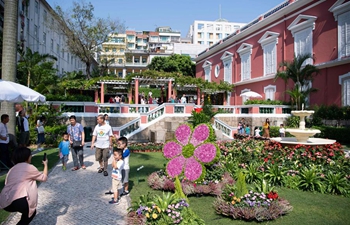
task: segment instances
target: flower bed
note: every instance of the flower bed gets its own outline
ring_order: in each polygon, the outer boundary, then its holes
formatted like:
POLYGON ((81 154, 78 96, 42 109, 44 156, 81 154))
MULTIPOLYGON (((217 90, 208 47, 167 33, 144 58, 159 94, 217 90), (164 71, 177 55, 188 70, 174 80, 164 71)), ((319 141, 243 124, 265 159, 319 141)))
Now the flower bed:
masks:
POLYGON ((133 143, 129 144, 129 148, 131 152, 162 152, 162 150, 164 143, 154 143, 150 142, 148 143, 133 143))
MULTIPOLYGON (((183 191, 186 195, 220 195, 223 191, 224 187, 228 184, 233 184, 234 182, 233 178, 228 173, 224 173, 220 181, 210 181, 202 183, 197 183, 190 181, 186 179, 182 179, 181 184, 183 191)), ((148 183, 151 188, 155 190, 175 191, 174 179, 168 177, 163 171, 153 172, 153 173, 149 175, 148 179, 148 183)))

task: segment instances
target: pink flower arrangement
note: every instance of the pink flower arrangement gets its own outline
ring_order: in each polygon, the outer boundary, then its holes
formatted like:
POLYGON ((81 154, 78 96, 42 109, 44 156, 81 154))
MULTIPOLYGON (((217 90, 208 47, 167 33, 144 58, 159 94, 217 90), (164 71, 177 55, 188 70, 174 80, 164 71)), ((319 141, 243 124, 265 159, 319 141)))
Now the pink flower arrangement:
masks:
POLYGON ((205 169, 204 165, 207 164, 214 163, 218 157, 217 157, 220 153, 219 149, 214 143, 205 142, 208 138, 210 134, 210 131, 208 126, 204 124, 199 125, 192 131, 191 127, 186 124, 182 124, 176 129, 175 134, 176 140, 168 142, 164 145, 163 149, 163 153, 166 158, 170 159, 167 165, 166 170, 170 177, 176 177, 184 172, 184 176, 189 180, 193 181, 198 180, 205 175, 205 169))

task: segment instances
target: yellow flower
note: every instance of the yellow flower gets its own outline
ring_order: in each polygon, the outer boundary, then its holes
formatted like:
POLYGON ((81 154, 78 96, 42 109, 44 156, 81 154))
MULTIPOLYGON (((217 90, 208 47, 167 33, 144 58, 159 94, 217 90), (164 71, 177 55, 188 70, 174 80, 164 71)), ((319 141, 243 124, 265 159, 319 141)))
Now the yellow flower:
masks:
POLYGON ((233 206, 235 203, 234 199, 231 203, 232 203, 233 206))
POLYGON ((153 219, 155 219, 159 216, 155 213, 153 213, 152 216, 153 219))
POLYGON ((150 216, 148 212, 144 215, 148 218, 150 217, 150 216))
POLYGON ((161 211, 161 210, 157 205, 156 208, 159 214, 161 211))
POLYGON ((240 202, 242 200, 239 198, 238 197, 237 202, 240 202))

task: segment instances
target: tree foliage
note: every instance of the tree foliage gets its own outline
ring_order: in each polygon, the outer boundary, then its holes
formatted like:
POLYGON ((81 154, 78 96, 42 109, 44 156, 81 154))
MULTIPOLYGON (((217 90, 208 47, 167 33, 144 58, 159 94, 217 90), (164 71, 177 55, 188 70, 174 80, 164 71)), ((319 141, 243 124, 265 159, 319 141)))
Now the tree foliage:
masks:
POLYGON ((158 56, 153 58, 151 63, 147 67, 151 70, 167 72, 175 72, 180 73, 185 76, 195 77, 195 63, 192 62, 190 57, 188 56, 181 55, 177 54, 174 54, 168 57, 162 57, 158 56))
POLYGON ((73 54, 80 58, 86 64, 86 73, 88 80, 91 77, 90 70, 94 62, 94 57, 95 53, 100 51, 100 47, 102 43, 108 40, 108 36, 113 33, 125 32, 125 27, 124 23, 117 20, 113 20, 109 18, 106 19, 102 18, 96 18, 93 12, 95 7, 90 3, 81 2, 79 3, 74 1, 72 9, 65 11, 59 6, 56 7, 58 22, 54 29, 63 33, 66 37, 66 43, 72 54, 73 54))
POLYGON ((291 62, 285 61, 280 64, 280 68, 275 76, 275 81, 279 78, 283 79, 287 84, 290 79, 294 82, 294 87, 291 89, 285 92, 291 96, 292 104, 296 106, 297 110, 301 108, 301 104, 306 103, 307 98, 310 93, 318 91, 310 85, 316 75, 318 75, 319 70, 314 65, 308 64, 305 65, 306 60, 310 59, 314 60, 313 56, 308 53, 306 54, 301 54, 297 56, 294 56, 294 60, 291 62))
POLYGON ((53 75, 51 74, 57 71, 53 69, 53 64, 52 62, 44 63, 48 60, 56 60, 58 59, 54 56, 49 54, 41 54, 38 52, 33 52, 28 46, 25 51, 20 49, 18 49, 18 51, 21 57, 19 62, 18 65, 18 70, 22 72, 23 74, 21 75, 26 75, 27 82, 24 82, 24 78, 22 77, 20 78, 22 82, 20 82, 24 84, 26 83, 28 87, 32 86, 35 87, 40 83, 42 83, 42 79, 47 77, 43 71, 44 69, 47 74, 49 75, 53 75))

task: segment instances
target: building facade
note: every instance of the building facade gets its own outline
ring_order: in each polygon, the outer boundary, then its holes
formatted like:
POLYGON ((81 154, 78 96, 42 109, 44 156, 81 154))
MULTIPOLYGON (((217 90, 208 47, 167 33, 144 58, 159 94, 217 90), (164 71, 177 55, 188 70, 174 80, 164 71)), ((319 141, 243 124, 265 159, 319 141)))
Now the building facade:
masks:
POLYGON ((256 19, 202 53, 196 59, 196 76, 214 82, 226 81, 236 85, 235 89, 225 97, 227 105, 242 105, 246 99, 239 96, 249 90, 257 92, 262 95, 264 99, 289 101, 290 97, 285 91, 295 86, 291 83, 286 84, 280 79, 274 80, 279 64, 286 61, 293 61, 294 55, 310 53, 314 56, 315 60, 306 62, 316 66, 321 71, 309 85, 319 90, 315 93, 311 93, 308 99, 310 105, 333 104, 340 106, 350 106, 350 2, 345 0, 287 0, 256 19))
POLYGON ((104 65, 109 68, 107 72, 123 79, 127 74, 141 72, 148 69, 147 67, 151 62, 154 57, 166 57, 174 54, 188 55, 191 57, 195 58, 199 52, 203 51, 208 46, 193 45, 186 39, 182 42, 181 37, 181 33, 177 31, 173 31, 170 27, 159 27, 154 31, 128 31, 124 34, 111 34, 108 41, 102 44, 102 50, 99 56, 100 64, 104 65))
MULTIPOLYGON (((18 9, 18 41, 23 49, 29 48, 34 52, 38 52, 41 54, 50 54, 57 57, 57 60, 54 65, 59 76, 65 72, 78 71, 78 70, 85 71, 85 65, 81 60, 70 52, 65 41, 66 37, 62 34, 52 28, 53 24, 57 22, 55 18, 55 12, 45 0, 19 0, 18 9)), ((4 4, 2 0, 0 4, 4 4)))
POLYGON ((247 24, 243 23, 239 23, 229 22, 227 20, 223 19, 219 19, 215 21, 207 21, 195 20, 193 24, 190 27, 187 37, 189 37, 192 39, 192 43, 195 44, 206 45, 211 46, 222 39, 229 36, 230 34, 235 32, 245 25, 247 24))

